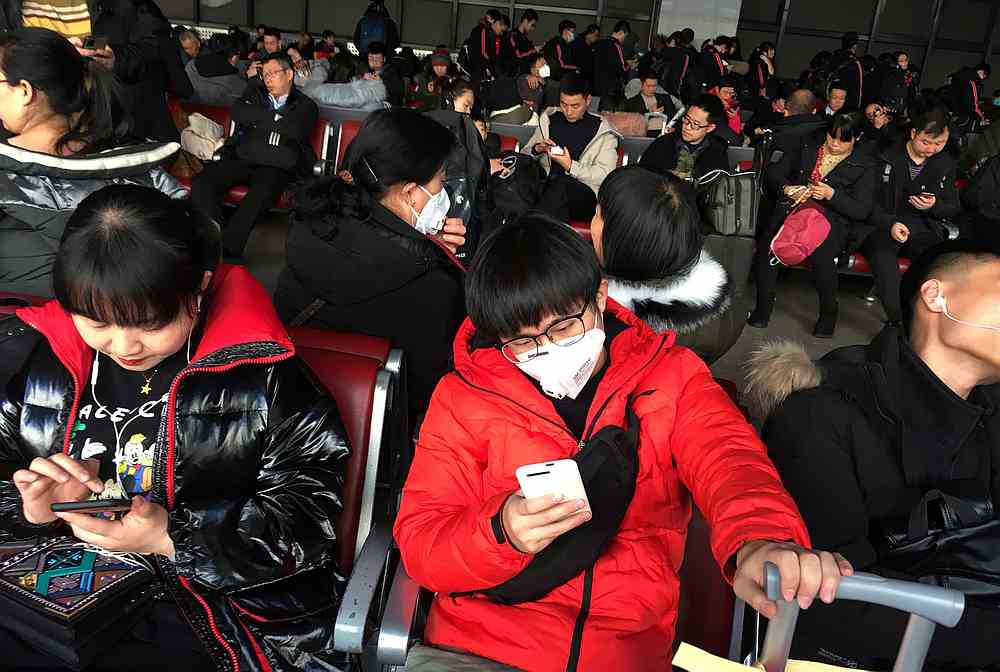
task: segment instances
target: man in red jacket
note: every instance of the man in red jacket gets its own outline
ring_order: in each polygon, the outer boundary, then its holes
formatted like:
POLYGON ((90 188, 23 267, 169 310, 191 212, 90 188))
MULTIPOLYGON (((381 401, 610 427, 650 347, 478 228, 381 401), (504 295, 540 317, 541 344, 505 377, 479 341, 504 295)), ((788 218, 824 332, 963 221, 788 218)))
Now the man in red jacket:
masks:
POLYGON ((674 333, 658 334, 609 298, 593 248, 566 225, 542 215, 528 215, 485 241, 470 271, 466 290, 469 316, 455 340, 455 370, 438 384, 425 419, 394 530, 407 572, 420 584, 437 593, 425 631, 426 644, 411 651, 406 670, 657 670, 669 670, 679 596, 678 575, 693 500, 711 525, 713 554, 736 593, 768 617, 777 610, 760 589, 764 562, 773 561, 781 568, 784 594, 807 608, 817 596, 830 603, 842 575, 852 571, 842 557, 810 551, 807 530, 754 431, 695 354, 674 344, 674 333), (545 581, 580 560, 575 555, 545 553, 550 546, 559 550, 574 535, 593 535, 608 511, 601 508, 606 482, 584 480, 592 510, 581 500, 551 495, 527 500, 520 494, 516 468, 586 454, 589 438, 616 433, 638 454, 634 493, 594 563, 558 584, 545 581), (541 598, 499 601, 498 593, 530 575, 542 563, 554 563, 533 585, 541 598))

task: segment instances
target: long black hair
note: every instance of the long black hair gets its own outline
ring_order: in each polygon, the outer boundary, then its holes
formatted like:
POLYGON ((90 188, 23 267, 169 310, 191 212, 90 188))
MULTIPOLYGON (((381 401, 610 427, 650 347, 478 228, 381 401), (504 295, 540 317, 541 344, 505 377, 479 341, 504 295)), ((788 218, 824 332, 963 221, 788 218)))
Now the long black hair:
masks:
POLYGON ((700 222, 694 191, 686 182, 670 174, 662 175, 634 165, 615 169, 602 183, 598 198, 604 225, 601 244, 605 272, 610 276, 637 282, 666 278, 689 270, 698 260, 703 244, 700 222))
POLYGON ((0 71, 9 84, 16 85, 22 81, 30 83, 35 90, 44 93, 52 112, 66 117, 69 121, 69 130, 55 142, 57 151, 63 152, 72 145, 81 145, 79 153, 95 152, 114 146, 118 139, 127 135, 130 124, 112 73, 102 66, 81 56, 70 42, 55 32, 40 28, 21 28, 14 31, 0 34, 0 71))
POLYGON ((65 310, 99 322, 125 327, 159 328, 173 321, 183 309, 193 310, 206 271, 214 271, 221 255, 221 235, 217 224, 194 210, 188 201, 172 199, 156 189, 134 185, 111 185, 98 190, 83 200, 69 220, 53 266, 53 282, 56 298, 65 310))
POLYGON ((299 218, 313 221, 317 235, 327 237, 336 233, 335 223, 339 216, 365 220, 374 206, 391 187, 410 182, 423 185, 431 181, 441 168, 452 149, 454 137, 448 129, 428 117, 408 108, 392 108, 369 113, 346 152, 343 166, 352 176, 352 185, 337 177, 320 180, 306 186, 297 196, 295 215, 299 218))

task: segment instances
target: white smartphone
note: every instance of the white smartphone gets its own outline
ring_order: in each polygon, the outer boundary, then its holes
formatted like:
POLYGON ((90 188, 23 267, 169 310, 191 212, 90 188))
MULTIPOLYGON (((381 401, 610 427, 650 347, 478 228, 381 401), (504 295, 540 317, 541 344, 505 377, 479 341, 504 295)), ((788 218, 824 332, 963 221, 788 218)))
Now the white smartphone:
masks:
POLYGON ((549 150, 550 155, 554 155, 559 156, 564 154, 562 147, 556 146, 552 146, 549 150))
POLYGON ((571 459, 563 459, 550 462, 525 465, 518 468, 516 474, 523 496, 529 499, 555 494, 561 494, 566 501, 580 499, 584 501, 589 510, 589 500, 576 462, 571 459))

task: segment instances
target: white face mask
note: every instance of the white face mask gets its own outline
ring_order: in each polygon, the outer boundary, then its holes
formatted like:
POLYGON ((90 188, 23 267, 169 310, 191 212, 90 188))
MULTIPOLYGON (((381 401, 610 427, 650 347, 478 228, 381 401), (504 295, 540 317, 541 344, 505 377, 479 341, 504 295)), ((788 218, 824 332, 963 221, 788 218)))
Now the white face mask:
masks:
POLYGON ((572 42, 575 38, 575 32, 569 31, 566 36, 565 41, 568 43, 572 42))
POLYGON ((946 318, 958 324, 973 328, 983 329, 1000 332, 1000 327, 978 323, 964 321, 955 317, 949 313, 945 297, 940 296, 934 301, 942 310, 946 318))
POLYGON ((542 66, 538 71, 538 76, 544 78, 549 78, 551 74, 551 70, 550 66, 546 64, 546 65, 542 66))
POLYGON ((538 355, 531 359, 515 364, 521 371, 538 381, 546 395, 558 399, 566 397, 575 399, 590 379, 603 351, 606 338, 602 316, 593 329, 588 330, 580 341, 568 346, 561 346, 551 343, 538 348, 538 355))
POLYGON ((430 198, 421 212, 417 212, 411 205, 410 208, 416 218, 415 229, 425 235, 435 235, 443 228, 445 219, 451 206, 450 197, 444 188, 436 194, 432 194, 422 186, 417 185, 430 198))

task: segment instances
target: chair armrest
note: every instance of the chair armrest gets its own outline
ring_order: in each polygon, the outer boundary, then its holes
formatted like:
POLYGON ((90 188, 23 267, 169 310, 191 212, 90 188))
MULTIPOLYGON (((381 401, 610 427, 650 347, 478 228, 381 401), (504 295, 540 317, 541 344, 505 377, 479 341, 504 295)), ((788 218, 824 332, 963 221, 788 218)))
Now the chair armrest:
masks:
POLYGON ((392 665, 401 666, 405 664, 411 640, 415 637, 414 626, 421 589, 419 585, 407 574, 402 562, 399 562, 394 575, 391 588, 383 614, 377 644, 376 661, 379 666, 392 665))
POLYGON ((359 654, 363 652, 365 628, 372 605, 378 592, 378 588, 386 566, 389 553, 393 543, 391 530, 385 527, 377 526, 371 530, 355 563, 336 618, 334 637, 334 650, 359 654))

